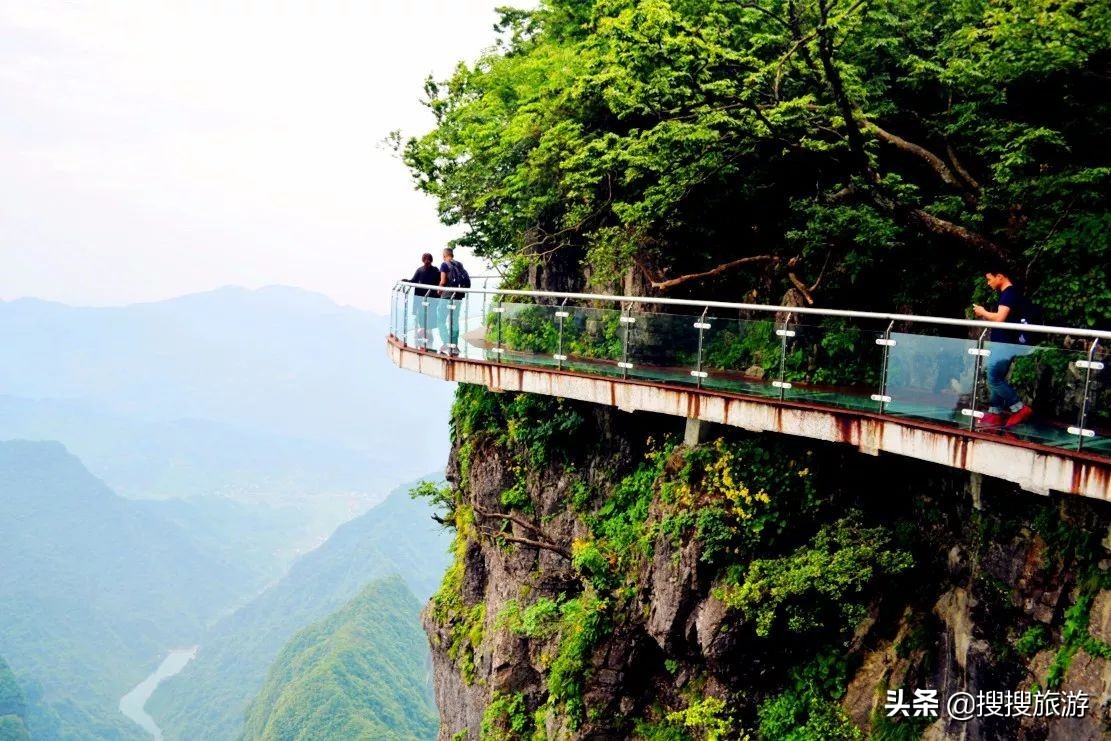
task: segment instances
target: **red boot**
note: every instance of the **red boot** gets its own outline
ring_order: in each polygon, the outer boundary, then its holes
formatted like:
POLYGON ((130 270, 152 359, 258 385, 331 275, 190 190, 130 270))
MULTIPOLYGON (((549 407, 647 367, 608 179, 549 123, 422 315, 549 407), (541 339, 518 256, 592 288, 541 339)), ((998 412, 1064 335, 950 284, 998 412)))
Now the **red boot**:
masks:
POLYGON ((1032 408, 1028 405, 1024 405, 1021 409, 1013 414, 1006 422, 1004 426, 1007 428, 1012 428, 1028 420, 1033 414, 1032 408))
POLYGON ((987 412, 976 424, 981 427, 1002 427, 1006 419, 1005 415, 1001 413, 987 412))

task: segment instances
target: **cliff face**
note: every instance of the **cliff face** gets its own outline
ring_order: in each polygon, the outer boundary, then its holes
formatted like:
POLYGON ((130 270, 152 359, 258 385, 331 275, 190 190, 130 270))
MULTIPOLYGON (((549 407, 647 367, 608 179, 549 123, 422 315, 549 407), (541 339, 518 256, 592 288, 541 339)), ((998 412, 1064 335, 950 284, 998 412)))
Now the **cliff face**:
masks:
POLYGON ((455 561, 423 616, 431 642, 442 738, 771 738, 1095 738, 1108 729, 1111 688, 1111 507, 1097 501, 1041 497, 913 460, 865 456, 847 448, 720 428, 703 445, 680 444, 681 420, 628 413, 545 398, 503 395, 461 386, 452 419, 455 444, 448 468, 450 516, 456 528, 455 561), (1084 718, 984 716, 961 722, 950 719, 944 703, 954 692, 1059 691, 1062 709, 1069 692, 1086 692, 1090 703, 1084 718), (902 691, 908 704, 917 690, 936 689, 941 703, 937 717, 886 717, 887 690, 902 691))

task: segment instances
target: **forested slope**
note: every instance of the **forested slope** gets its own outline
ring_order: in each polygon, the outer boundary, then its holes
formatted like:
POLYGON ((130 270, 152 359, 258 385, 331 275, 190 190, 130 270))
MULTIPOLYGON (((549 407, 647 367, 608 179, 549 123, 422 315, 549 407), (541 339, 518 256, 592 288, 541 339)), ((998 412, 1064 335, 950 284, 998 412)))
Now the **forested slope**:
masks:
POLYGON ((244 739, 434 739, 438 724, 425 660, 427 640, 419 626, 420 605, 399 577, 372 582, 340 610, 294 636, 277 657, 259 694, 248 708, 244 739))
POLYGON ((119 698, 149 672, 167 647, 192 641, 208 621, 235 602, 250 580, 236 565, 201 552, 180 529, 111 491, 58 443, 0 441, 0 596, 0 654, 7 660, 29 699, 31 731, 51 737, 142 737, 142 732, 116 710, 119 698))
POLYGON ((219 621, 201 638, 199 656, 180 674, 161 684, 146 707, 169 739, 233 739, 241 735, 246 707, 264 684, 269 668, 292 635, 338 610, 359 593, 369 581, 395 574, 401 576, 411 592, 423 601, 433 590, 448 560, 446 534, 430 517, 431 511, 424 501, 411 500, 404 486, 366 514, 341 526, 322 546, 295 562, 286 577, 235 613, 219 621))

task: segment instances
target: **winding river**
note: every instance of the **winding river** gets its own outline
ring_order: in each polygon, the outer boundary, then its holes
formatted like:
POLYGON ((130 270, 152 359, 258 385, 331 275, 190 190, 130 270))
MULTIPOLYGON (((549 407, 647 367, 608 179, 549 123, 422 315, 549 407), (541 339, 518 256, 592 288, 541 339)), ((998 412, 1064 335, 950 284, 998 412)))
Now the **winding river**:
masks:
POLYGON ((153 719, 144 710, 145 703, 151 696, 160 682, 180 672, 196 655, 199 647, 195 646, 191 648, 171 650, 156 670, 127 694, 120 699, 119 708, 122 713, 149 732, 158 741, 162 740, 162 732, 153 719))

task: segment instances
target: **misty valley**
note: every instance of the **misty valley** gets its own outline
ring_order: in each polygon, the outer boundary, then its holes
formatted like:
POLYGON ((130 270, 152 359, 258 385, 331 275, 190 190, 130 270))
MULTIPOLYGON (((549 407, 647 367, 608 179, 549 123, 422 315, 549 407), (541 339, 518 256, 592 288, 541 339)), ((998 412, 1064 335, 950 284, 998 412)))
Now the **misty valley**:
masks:
POLYGON ((275 287, 253 291, 230 288, 153 304, 90 310, 27 299, 0 304, 0 342, 6 349, 0 385, 0 739, 273 738, 274 729, 294 722, 320 736, 434 738, 438 727, 419 612, 449 563, 448 541, 426 503, 407 494, 420 477, 435 481, 447 451, 446 435, 426 435, 427 429, 445 429, 451 390, 420 379, 384 379, 391 367, 370 342, 384 333, 385 318, 337 305, 307 292, 275 287), (329 711, 320 716, 321 693, 327 693, 329 711))

